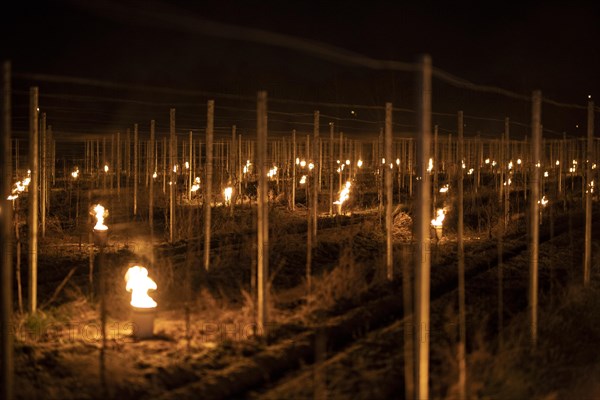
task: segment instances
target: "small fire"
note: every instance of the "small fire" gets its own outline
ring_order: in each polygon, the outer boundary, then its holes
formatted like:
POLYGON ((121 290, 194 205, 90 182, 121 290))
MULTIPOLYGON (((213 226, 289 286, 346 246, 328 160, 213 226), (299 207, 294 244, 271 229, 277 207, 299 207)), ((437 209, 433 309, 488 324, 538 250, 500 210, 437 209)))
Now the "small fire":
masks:
POLYGON ((303 169, 306 165, 306 161, 305 160, 302 160, 300 161, 300 165, 303 169))
POLYGON ((341 207, 346 200, 348 200, 351 186, 351 181, 347 181, 343 189, 340 191, 338 200, 333 203, 339 205, 340 210, 342 208, 341 207))
POLYGON ((431 172, 433 169, 433 160, 431 157, 428 162, 427 172, 431 172))
POLYGON ((102 205, 98 204, 94 206, 92 215, 95 215, 97 221, 95 227, 94 225, 94 230, 99 231, 103 231, 108 229, 108 228, 104 223, 104 219, 108 216, 108 212, 102 205))
POLYGON ((447 185, 442 186, 439 190, 440 193, 444 193, 448 192, 449 188, 449 184, 445 184, 447 185))
POLYGON ((109 167, 106 163, 104 166, 104 172, 107 173, 108 173, 109 169, 109 167))
POLYGON ((549 201, 547 199, 545 195, 544 195, 541 200, 538 201, 538 204, 541 204, 544 208, 548 203, 549 201))
POLYGON ((231 187, 226 187, 224 190, 224 199, 225 205, 230 205, 233 191, 233 188, 231 187))
POLYGON ((305 184, 306 182, 307 176, 305 175, 303 175, 300 180, 299 183, 301 184, 305 184))
POLYGON ((267 175, 270 178, 276 177, 278 169, 277 166, 273 166, 269 171, 267 175))
POLYGON ((400 163, 400 159, 398 157, 396 160, 396 163, 399 167, 400 163))
POLYGON ((431 225, 434 227, 438 227, 442 226, 443 222, 443 221, 445 218, 445 214, 444 209, 438 209, 437 212, 437 216, 436 218, 431 220, 431 225))
POLYGON ((185 164, 185 168, 188 169, 189 169, 189 165, 190 166, 188 161, 186 161, 185 164))
POLYGON ((152 176, 154 179, 158 177, 158 175, 156 171, 155 170, 152 176))
POLYGON ((155 281, 148 277, 148 271, 146 268, 138 266, 134 266, 129 268, 125 276, 126 284, 126 290, 132 293, 130 304, 134 307, 139 308, 153 308, 157 306, 157 303, 147 294, 148 290, 157 290, 157 285, 155 281))
POLYGON ((71 174, 71 176, 75 179, 77 179, 79 175, 79 170, 77 166, 74 171, 71 174))
POLYGON ((362 167, 363 163, 363 162, 360 158, 357 162, 357 167, 360 168, 362 167))
POLYGON ((349 166, 351 163, 351 162, 348 158, 345 163, 347 163, 345 164, 349 166))

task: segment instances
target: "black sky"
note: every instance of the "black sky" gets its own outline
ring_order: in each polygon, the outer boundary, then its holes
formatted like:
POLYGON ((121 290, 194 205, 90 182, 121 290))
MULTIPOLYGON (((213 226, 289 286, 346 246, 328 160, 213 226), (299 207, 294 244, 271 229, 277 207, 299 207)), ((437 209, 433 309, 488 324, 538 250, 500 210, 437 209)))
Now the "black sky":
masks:
MULTIPOLYGON (((130 2, 57 0, 45 2, 14 2, 5 16, 0 30, 2 59, 12 59, 14 72, 30 72, 80 77, 139 85, 160 86, 253 96, 257 90, 266 89, 272 97, 307 101, 381 105, 388 100, 400 107, 413 108, 414 74, 400 71, 377 71, 327 60, 310 53, 245 40, 244 36, 230 39, 194 32, 193 21, 208 21, 263 30, 318 42, 374 58, 413 62, 419 54, 430 53, 435 67, 478 84, 493 85, 524 95, 530 95, 532 90, 541 88, 543 95, 557 101, 585 105, 587 94, 600 94, 600 17, 600 8, 592 3, 533 1, 513 5, 509 2, 358 2, 346 1, 314 2, 302 1, 220 2, 151 1, 130 2), (167 17, 170 23, 157 23, 152 16, 167 17)), ((434 111, 453 113, 459 109, 484 117, 500 118, 518 109, 516 118, 527 122, 529 106, 520 102, 454 88, 434 80, 434 111)), ((190 101, 185 99, 122 91, 116 93, 105 90, 39 83, 42 93, 72 93, 127 97, 156 101, 190 101)), ((573 126, 582 116, 559 117, 550 108, 548 125, 551 129, 577 134, 573 126)), ((109 107, 104 114, 117 110, 124 119, 136 119, 138 111, 129 108, 109 107)), ((34 84, 23 80, 16 87, 34 84)), ((87 117, 92 121, 101 118, 96 115, 87 117)))

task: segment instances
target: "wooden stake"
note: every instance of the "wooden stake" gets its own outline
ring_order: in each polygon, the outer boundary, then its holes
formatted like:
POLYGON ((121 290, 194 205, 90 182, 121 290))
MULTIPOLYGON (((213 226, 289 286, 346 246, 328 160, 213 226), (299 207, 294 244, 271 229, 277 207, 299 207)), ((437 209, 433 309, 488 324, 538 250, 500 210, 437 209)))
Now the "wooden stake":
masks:
POLYGON ((29 162, 31 173, 31 180, 29 185, 28 234, 29 246, 28 253, 29 257, 28 261, 29 275, 28 308, 30 313, 35 313, 37 306, 37 278, 38 256, 38 212, 39 190, 38 186, 39 156, 39 144, 38 121, 39 110, 38 95, 38 87, 30 87, 30 101, 29 116, 30 120, 29 133, 29 162))
POLYGON ((2 156, 0 164, 0 206, 3 211, 0 215, 1 276, 0 313, 0 397, 9 400, 14 399, 14 361, 13 334, 11 326, 13 310, 13 290, 12 285, 13 249, 12 220, 13 214, 11 202, 7 198, 11 191, 12 180, 11 125, 11 64, 8 60, 3 63, 2 84, 2 135, 0 140, 2 156))
POLYGON ((534 347, 537 343, 537 335, 538 329, 537 325, 538 295, 538 265, 539 243, 539 213, 540 187, 541 139, 542 139, 541 128, 541 91, 537 90, 532 93, 532 135, 530 165, 531 176, 530 183, 530 237, 530 278, 529 297, 530 327, 531 339, 534 347))
POLYGON ((386 275, 388 280, 393 280, 393 236, 392 238, 393 224, 392 214, 393 208, 393 188, 392 177, 393 173, 392 148, 393 144, 392 129, 392 103, 388 102, 385 106, 385 152, 386 164, 384 165, 385 177, 386 201, 386 275))
POLYGON ((457 357, 459 373, 459 379, 458 383, 459 389, 459 399, 467 399, 466 380, 466 321, 465 298, 465 271, 464 248, 464 174, 462 166, 464 157, 463 150, 463 129, 464 125, 463 118, 463 112, 459 110, 457 118, 458 128, 458 206, 458 227, 457 231, 458 263, 458 291, 459 325, 459 342, 457 350, 457 357))
POLYGON ((585 239, 584 262, 584 287, 588 287, 590 283, 592 260, 592 199, 594 187, 592 165, 595 160, 593 157, 594 125, 594 102, 591 100, 588 101, 587 128, 586 163, 586 180, 585 203, 585 239))
POLYGON ((429 398, 428 386, 429 378, 429 341, 430 319, 430 233, 431 207, 430 200, 431 186, 429 174, 427 171, 428 161, 431 156, 431 84, 432 67, 430 56, 426 55, 421 58, 418 74, 419 94, 417 109, 418 114, 417 167, 417 174, 419 179, 416 208, 417 213, 415 219, 417 243, 417 252, 415 286, 415 346, 416 354, 415 399, 420 400, 429 398))
POLYGON ((257 201, 258 213, 257 234, 258 238, 257 273, 257 326, 266 336, 266 329, 268 318, 268 290, 269 260, 268 237, 268 223, 267 178, 268 166, 266 161, 267 151, 267 91, 259 91, 257 97, 257 165, 259 169, 258 178, 258 196, 257 201))
POLYGON ((205 170, 206 172, 204 188, 205 189, 203 207, 204 205, 204 266, 206 271, 208 271, 210 266, 210 251, 211 221, 212 188, 213 172, 213 142, 214 120, 214 100, 209 100, 207 104, 207 116, 206 139, 206 153, 205 170))

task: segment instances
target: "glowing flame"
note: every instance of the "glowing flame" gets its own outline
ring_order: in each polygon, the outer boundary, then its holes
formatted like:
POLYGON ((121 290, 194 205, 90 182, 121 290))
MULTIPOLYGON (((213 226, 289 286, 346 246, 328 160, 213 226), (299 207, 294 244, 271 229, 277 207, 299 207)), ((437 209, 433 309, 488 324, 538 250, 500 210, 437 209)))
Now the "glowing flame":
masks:
POLYGON ((428 165, 427 172, 431 172, 433 169, 433 160, 431 157, 428 162, 428 165))
POLYGON ((267 175, 270 178, 276 177, 278 169, 277 166, 272 166, 274 167, 270 169, 267 175))
POLYGON ((315 169, 314 168, 314 162, 313 164, 312 162, 308 164, 309 170, 315 169))
POLYGON ((472 175, 474 171, 474 169, 472 168, 470 168, 467 174, 470 175, 472 175))
POLYGON ((436 218, 431 220, 431 225, 435 227, 439 227, 442 226, 443 222, 443 221, 445 218, 445 214, 444 209, 438 209, 437 212, 437 216, 436 218))
POLYGON ((544 171, 544 177, 549 177, 549 175, 548 171, 544 171))
POLYGON ((439 189, 440 194, 441 193, 445 193, 448 192, 449 188, 449 184, 447 184, 445 185, 439 189))
POLYGON ((363 163, 363 162, 360 158, 357 162, 357 167, 360 168, 362 167, 363 163))
POLYGON ((95 214, 96 220, 96 224, 93 229, 99 231, 107 230, 108 228, 104 223, 104 219, 108 216, 108 212, 102 205, 98 204, 94 206, 93 211, 94 216, 95 214))
POLYGON ((560 166, 560 162, 558 159, 556 162, 557 167, 559 164, 560 166))
POLYGON ((138 266, 134 266, 129 268, 125 276, 126 284, 126 290, 132 293, 130 304, 135 307, 140 308, 153 308, 157 306, 157 303, 147 294, 148 290, 156 290, 157 288, 155 281, 148 277, 148 272, 146 268, 138 266))
POLYGON ((306 182, 307 176, 305 175, 303 175, 300 180, 299 183, 301 184, 305 184, 306 182))
POLYGON ((490 163, 490 159, 488 158, 485 159, 485 164, 489 164, 490 163))
POLYGON ((513 162, 511 161, 510 160, 508 164, 508 168, 510 171, 513 167, 513 162))
POLYGON ((302 160, 300 161, 300 165, 303 169, 306 165, 306 161, 305 160, 302 160))
POLYGON ((347 181, 343 189, 340 191, 338 200, 333 203, 339 205, 341 209, 342 204, 349 198, 349 194, 351 186, 351 182, 347 181))
POLYGON ((77 179, 79 174, 79 169, 76 167, 74 171, 71 174, 71 176, 75 179, 77 179))
POLYGON ((152 176, 154 179, 158 177, 156 176, 158 176, 156 171, 155 170, 152 176))
POLYGON ((105 163, 104 167, 104 171, 106 174, 109 170, 108 164, 107 166, 105 163))
POLYGON ((295 163, 298 165, 300 163, 300 159, 298 158, 296 158, 295 163))
POLYGON ((231 187, 226 187, 224 190, 224 199, 225 205, 230 205, 233 191, 233 188, 231 187))
POLYGON ((396 163, 399 167, 400 163, 400 159, 398 157, 396 160, 396 163))
POLYGON ((189 163, 187 160, 185 163, 185 168, 188 169, 189 169, 189 163))
POLYGON ((547 200, 545 194, 539 202, 538 200, 538 204, 541 204, 544 208, 548 203, 549 201, 547 200))
POLYGON ((520 158, 518 159, 517 160, 517 164, 520 165, 521 165, 522 162, 520 158))
POLYGON ((351 162, 348 158, 345 163, 347 163, 345 164, 349 166, 351 163, 351 162))
POLYGON ((190 190, 192 191, 190 192, 195 192, 199 190, 200 189, 200 185, 195 183, 196 184, 193 184, 190 190))

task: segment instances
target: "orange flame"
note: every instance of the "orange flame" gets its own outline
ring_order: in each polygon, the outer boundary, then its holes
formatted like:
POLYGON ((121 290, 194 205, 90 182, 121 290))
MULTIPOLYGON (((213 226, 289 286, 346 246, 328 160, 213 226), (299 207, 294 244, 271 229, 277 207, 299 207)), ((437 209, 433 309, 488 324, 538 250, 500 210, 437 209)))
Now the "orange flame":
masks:
POLYGON ((125 276, 126 284, 126 290, 132 293, 130 304, 135 307, 140 308, 153 308, 157 306, 157 303, 147 294, 148 290, 157 290, 157 285, 155 281, 148 277, 148 271, 146 268, 138 266, 134 266, 129 268, 125 276))

